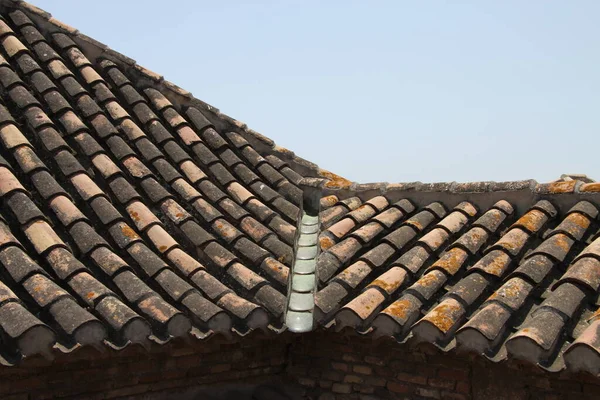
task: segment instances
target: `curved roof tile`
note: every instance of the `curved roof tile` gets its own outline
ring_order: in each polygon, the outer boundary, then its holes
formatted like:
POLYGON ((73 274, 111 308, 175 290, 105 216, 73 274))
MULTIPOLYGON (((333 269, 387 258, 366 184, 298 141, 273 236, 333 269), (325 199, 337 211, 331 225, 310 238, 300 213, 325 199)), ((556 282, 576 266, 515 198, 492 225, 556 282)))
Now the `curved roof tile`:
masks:
POLYGON ((0 197, 4 206, 0 214, 0 325, 6 339, 0 347, 0 358, 10 365, 37 353, 48 357, 83 346, 122 348, 129 343, 164 342, 178 336, 207 337, 215 333, 243 335, 253 329, 306 331, 312 329, 354 329, 364 334, 430 342, 445 350, 472 351, 496 361, 511 358, 525 359, 549 370, 572 369, 600 373, 599 313, 594 306, 600 285, 600 249, 597 218, 600 201, 596 182, 574 176, 544 185, 531 181, 509 182, 357 184, 317 167, 117 52, 103 46, 23 2, 0 1, 0 197))

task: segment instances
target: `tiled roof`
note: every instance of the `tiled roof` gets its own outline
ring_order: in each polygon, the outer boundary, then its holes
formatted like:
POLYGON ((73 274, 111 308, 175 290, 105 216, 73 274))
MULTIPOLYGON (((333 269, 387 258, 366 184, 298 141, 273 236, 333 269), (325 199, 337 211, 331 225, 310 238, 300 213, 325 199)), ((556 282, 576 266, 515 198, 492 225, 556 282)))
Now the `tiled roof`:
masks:
POLYGON ((0 252, 1 276, 0 325, 10 344, 3 355, 8 364, 33 353, 50 353, 51 345, 67 351, 81 345, 120 347, 130 342, 160 341, 193 333, 200 338, 213 332, 229 333, 233 327, 240 334, 255 328, 281 328, 302 191, 296 186, 302 177, 276 156, 262 157, 240 133, 219 129, 195 106, 177 107, 162 93, 170 93, 163 82, 155 86, 128 79, 126 68, 105 57, 88 60, 85 47, 77 43, 68 32, 51 29, 55 24, 34 21, 37 15, 4 7, 0 24, 0 156, 0 196, 5 206, 0 211, 0 252))
POLYGON ((427 341, 447 351, 474 351, 494 361, 521 358, 553 371, 566 367, 600 374, 600 243, 599 234, 600 185, 582 175, 566 175, 554 183, 513 182, 357 184, 319 168, 127 58, 25 2, 0 1, 0 194, 3 204, 0 216, 0 362, 11 365, 30 355, 69 352, 81 346, 120 349, 131 343, 149 344, 192 335, 201 340, 216 333, 242 335, 254 329, 305 331, 313 329, 351 329, 367 336, 394 336, 398 341, 427 341))
MULTIPOLYGON (((598 291, 600 287, 600 243, 597 196, 582 193, 566 195, 542 196, 528 207, 501 198, 514 196, 515 192, 473 193, 457 204, 441 192, 435 202, 417 202, 420 192, 405 191, 367 197, 365 201, 356 196, 339 201, 334 194, 322 198, 320 245, 322 251, 317 262, 317 275, 321 284, 315 296, 315 313, 317 321, 330 329, 352 328, 366 335, 393 336, 399 341, 430 342, 447 351, 455 349, 477 352, 495 362, 511 357, 526 360, 552 371, 562 370, 566 365, 598 374, 600 370, 598 291)), ((528 188, 519 197, 527 197, 528 188)))

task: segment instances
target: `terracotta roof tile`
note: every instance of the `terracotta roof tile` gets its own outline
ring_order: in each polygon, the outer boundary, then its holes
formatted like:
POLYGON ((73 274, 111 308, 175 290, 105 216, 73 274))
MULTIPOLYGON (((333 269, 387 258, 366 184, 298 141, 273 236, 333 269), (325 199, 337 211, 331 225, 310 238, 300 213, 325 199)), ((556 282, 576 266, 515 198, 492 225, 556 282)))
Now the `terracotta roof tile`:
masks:
POLYGON ((444 349, 464 348, 483 352, 489 359, 523 358, 550 370, 561 370, 563 353, 568 367, 600 373, 599 321, 589 308, 600 285, 600 246, 596 238, 598 207, 596 184, 573 179, 541 185, 532 181, 512 182, 356 184, 323 170, 198 100, 180 88, 100 44, 79 48, 78 31, 52 19, 39 26, 26 16, 34 9, 26 3, 15 3, 2 12, 10 17, 0 21, 0 43, 7 59, 0 57, 0 79, 4 106, 0 106, 0 192, 7 214, 0 224, 0 268, 12 279, 0 280, 0 326, 22 356, 51 353, 56 341, 67 347, 90 344, 101 348, 104 339, 122 348, 129 341, 143 344, 152 335, 164 341, 171 336, 188 336, 192 326, 208 336, 214 333, 284 326, 284 314, 313 325, 356 328, 362 332, 433 342, 444 349), (320 214, 315 224, 299 223, 303 210, 320 214), (97 58, 98 53, 106 54, 112 61, 97 58))
POLYGON ((559 282, 554 285, 554 288, 563 282, 572 282, 577 283, 595 292, 600 288, 600 261, 594 258, 587 257, 580 259, 571 265, 565 274, 561 278, 559 282))
POLYGON ((335 195, 330 195, 324 197, 320 199, 320 209, 325 210, 329 208, 334 206, 339 200, 339 198, 335 195))
MULTIPOLYGON (((521 308, 532 292, 532 281, 540 282, 543 278, 528 276, 529 271, 543 271, 528 268, 543 262, 554 242, 565 236, 561 232, 570 220, 581 216, 571 217, 556 231, 552 231, 539 247, 527 253, 527 261, 514 272, 510 281, 485 302, 485 295, 509 273, 515 258, 521 257, 529 243, 535 243, 532 235, 541 236, 546 225, 557 212, 547 201, 536 204, 504 233, 487 249, 484 258, 477 259, 479 252, 492 236, 497 235, 514 210, 508 202, 499 202, 470 224, 465 218, 475 216, 474 208, 467 216, 461 211, 452 212, 416 240, 411 248, 390 264, 391 268, 365 285, 365 277, 371 274, 370 264, 357 264, 342 275, 332 278, 331 283, 317 294, 318 315, 325 323, 333 317, 337 325, 366 329, 371 325, 377 335, 406 335, 411 332, 419 339, 443 344, 453 340, 456 331, 459 345, 480 351, 496 349, 503 337, 506 341, 506 321, 521 308), (419 276, 422 267, 431 258, 437 258, 432 252, 447 247, 446 251, 419 276), (438 299, 449 278, 457 275, 460 279, 442 298, 438 299), (456 235, 465 226, 471 227, 454 242, 448 244, 449 233, 456 235), (422 309, 433 302, 433 306, 418 323, 422 309), (483 302, 482 310, 475 313, 470 323, 467 318, 483 302), (413 274, 417 274, 415 283, 409 286, 413 274), (344 285, 336 287, 338 279, 344 285)), ((410 227, 420 227, 419 218, 424 218, 421 212, 410 227)), ((577 212, 578 205, 567 213, 567 217, 577 212)), ((437 214, 444 216, 445 211, 438 207, 437 214)), ((565 276, 566 282, 578 279, 565 276)), ((567 304, 557 299, 557 304, 567 304)), ((324 258, 321 265, 327 265, 324 258)))
POLYGON ((513 260, 511 258, 507 253, 501 250, 493 250, 484 256, 475 264, 470 267, 474 270, 478 270, 492 276, 502 277, 506 271, 507 271, 513 260))
MULTIPOLYGON (((548 257, 537 249, 547 248, 549 240, 562 234, 551 236, 531 254, 540 254, 531 256, 513 273, 511 278, 484 303, 484 307, 473 316, 470 321, 459 330, 457 337, 458 343, 463 346, 480 351, 490 350, 497 347, 502 338, 506 339, 506 321, 523 307, 527 299, 531 296, 534 286, 542 282, 558 259, 548 257), (501 303, 504 308, 496 306, 496 302, 501 303)), ((548 365, 561 363, 557 360, 549 360, 550 353, 556 344, 564 325, 563 318, 572 318, 586 294, 576 286, 566 286, 569 280, 568 273, 554 287, 555 289, 539 308, 532 312, 521 329, 508 342, 509 351, 514 357, 526 359, 533 362, 548 365), (538 330, 540 326, 544 326, 543 331, 538 330)), ((564 243, 567 251, 573 246, 573 240, 564 243)), ((581 283, 575 279, 574 282, 581 283)))

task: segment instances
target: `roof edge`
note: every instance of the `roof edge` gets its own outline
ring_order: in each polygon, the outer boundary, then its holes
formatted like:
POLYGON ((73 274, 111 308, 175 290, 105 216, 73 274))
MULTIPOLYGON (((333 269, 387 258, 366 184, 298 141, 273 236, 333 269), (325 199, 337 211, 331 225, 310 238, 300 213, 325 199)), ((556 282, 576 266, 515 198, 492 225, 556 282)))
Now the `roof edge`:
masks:
POLYGON ((50 13, 22 0, 0 0, 0 8, 20 9, 46 33, 62 32, 70 35, 91 62, 96 62, 100 59, 107 59, 113 62, 139 84, 159 90, 175 105, 180 108, 193 107, 200 109, 210 121, 220 130, 238 132, 263 155, 274 155, 288 163, 291 168, 305 177, 301 180, 300 186, 316 188, 324 195, 335 195, 341 199, 356 196, 364 200, 377 195, 384 194, 392 199, 402 197, 422 197, 429 198, 428 194, 435 194, 440 199, 458 197, 462 199, 496 193, 520 193, 521 197, 533 198, 566 194, 575 194, 577 198, 594 198, 597 202, 600 198, 600 183, 591 183, 577 179, 540 184, 534 180, 497 182, 487 181, 460 183, 454 182, 425 183, 413 182, 387 183, 389 182, 363 183, 353 182, 329 171, 322 169, 316 164, 296 155, 293 151, 278 145, 273 140, 250 128, 243 122, 223 113, 217 108, 193 96, 192 93, 165 79, 162 75, 140 65, 133 59, 82 33, 77 29, 53 17, 50 13), (528 191, 532 196, 525 196, 528 191))
POLYGON ((157 89, 175 105, 180 108, 193 107, 200 109, 214 126, 225 131, 233 131, 240 134, 263 155, 275 155, 289 164, 292 169, 304 176, 313 177, 319 177, 321 169, 314 163, 296 155, 293 151, 278 145, 273 140, 250 128, 243 122, 223 113, 217 108, 193 96, 192 93, 165 79, 162 75, 140 65, 133 59, 82 33, 77 29, 53 17, 50 13, 22 0, 0 0, 0 8, 19 9, 35 22, 44 33, 54 33, 59 32, 69 34, 89 60, 94 63, 101 59, 107 59, 113 62, 131 77, 138 80, 137 83, 157 89))
POLYGON ((501 199, 509 201, 522 213, 538 200, 546 199, 551 201, 558 206, 561 212, 565 212, 579 201, 588 200, 600 204, 600 182, 587 183, 580 180, 559 181, 547 183, 539 183, 535 180, 508 181, 502 182, 488 181, 468 182, 464 183, 456 182, 440 182, 434 183, 412 182, 390 183, 386 182, 370 183, 363 184, 349 181, 342 178, 337 179, 328 176, 319 178, 312 177, 301 179, 300 186, 304 189, 310 188, 319 192, 321 196, 335 195, 339 200, 355 197, 360 198, 362 202, 379 195, 385 195, 391 203, 406 198, 420 206, 424 206, 433 202, 440 201, 453 206, 463 201, 469 201, 482 208, 488 208, 501 199))

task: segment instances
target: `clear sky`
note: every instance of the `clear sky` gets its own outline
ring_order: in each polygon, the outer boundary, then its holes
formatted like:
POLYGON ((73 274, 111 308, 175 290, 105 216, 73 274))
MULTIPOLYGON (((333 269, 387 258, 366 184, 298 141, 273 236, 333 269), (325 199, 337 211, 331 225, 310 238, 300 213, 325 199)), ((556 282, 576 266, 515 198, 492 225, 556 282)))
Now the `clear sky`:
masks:
POLYGON ((541 182, 557 179, 562 173, 584 173, 600 181, 600 95, 600 1, 348 1, 237 1, 29 0, 61 20, 157 72, 212 105, 323 168, 359 182, 516 180, 534 178, 541 182))

